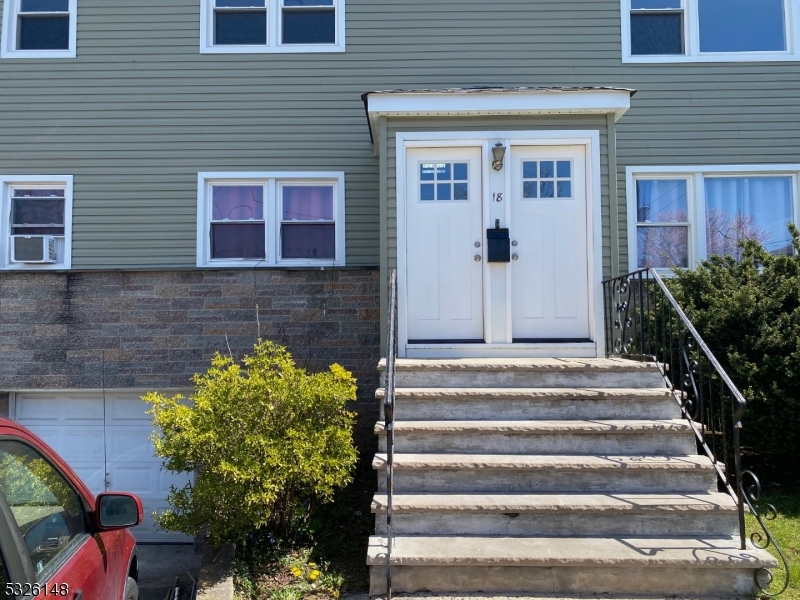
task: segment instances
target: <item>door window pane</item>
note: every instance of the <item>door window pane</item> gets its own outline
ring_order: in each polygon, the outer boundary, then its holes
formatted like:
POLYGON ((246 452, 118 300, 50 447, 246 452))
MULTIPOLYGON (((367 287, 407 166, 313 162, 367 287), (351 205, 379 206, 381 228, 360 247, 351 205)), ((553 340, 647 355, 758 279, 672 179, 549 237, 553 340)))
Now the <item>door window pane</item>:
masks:
POLYGON ((82 538, 88 531, 84 509, 78 495, 63 476, 37 451, 23 443, 10 440, 0 441, 0 488, 9 506, 22 535, 37 577, 41 575, 48 565, 53 563, 68 551, 72 541, 82 538))
POLYGON ((741 258, 741 250, 738 246, 739 242, 746 239, 755 239, 764 245, 767 250, 774 254, 792 254, 791 238, 787 226, 793 219, 791 177, 706 177, 705 181, 707 254, 731 255, 741 258))
POLYGON ((684 53, 683 40, 683 13, 671 13, 652 14, 644 13, 631 13, 631 55, 679 55, 684 53))
POLYGON ((700 36, 700 52, 709 52, 783 51, 787 49, 785 31, 784 0, 698 0, 700 36))
POLYGON ((434 201, 468 200, 468 163, 420 163, 420 182, 437 182, 435 183, 420 183, 420 201, 434 201))
POLYGON ((285 259, 335 259, 335 224, 301 224, 287 223, 282 225, 282 248, 281 257, 285 259))
POLYGON ((211 223, 211 259, 262 259, 266 258, 265 249, 265 223, 211 223))
POLYGON ((659 226, 657 227, 637 227, 638 268, 659 268, 688 267, 688 226, 659 226))
POLYGON ((537 199, 572 198, 571 161, 567 160, 545 160, 543 161, 522 161, 522 199, 537 199))

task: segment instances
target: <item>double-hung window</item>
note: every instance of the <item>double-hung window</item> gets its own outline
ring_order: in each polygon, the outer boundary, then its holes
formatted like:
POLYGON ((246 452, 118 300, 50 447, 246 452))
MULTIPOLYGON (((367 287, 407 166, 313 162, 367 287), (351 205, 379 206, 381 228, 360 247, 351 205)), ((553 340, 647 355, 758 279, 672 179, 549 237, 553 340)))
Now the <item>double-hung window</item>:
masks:
POLYGON ((235 53, 256 52, 327 52, 344 51, 344 0, 203 0, 204 6, 201 21, 201 52, 235 53))
POLYGON ((622 8, 623 62, 731 61, 761 61, 800 60, 798 41, 800 34, 800 9, 795 0, 621 0, 622 8))
POLYGON ((65 269, 71 266, 72 177, 67 176, 0 176, 0 249, 4 258, 0 267, 7 269, 65 269))
POLYGON ((344 173, 290 173, 200 173, 198 184, 198 266, 319 266, 344 264, 344 173))
POLYGON ((76 24, 77 0, 7 0, 4 4, 2 40, 0 47, 0 56, 7 58, 71 58, 76 56, 76 24))
POLYGON ((628 167, 629 267, 633 270, 647 267, 664 269, 693 267, 697 262, 713 255, 728 255, 741 258, 740 242, 750 239, 758 240, 772 254, 791 254, 793 250, 788 223, 799 223, 798 184, 800 165, 768 167, 727 166, 689 168, 683 167, 628 167))

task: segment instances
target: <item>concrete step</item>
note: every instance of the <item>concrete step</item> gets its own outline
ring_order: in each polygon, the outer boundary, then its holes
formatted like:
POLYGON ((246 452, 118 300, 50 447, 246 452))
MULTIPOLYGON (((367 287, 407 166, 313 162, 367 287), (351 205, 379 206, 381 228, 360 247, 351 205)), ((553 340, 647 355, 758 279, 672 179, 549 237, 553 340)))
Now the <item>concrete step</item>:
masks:
MULTIPOLYGON (((542 358, 536 359, 492 358, 464 359, 398 359, 396 363, 396 374, 395 387, 468 387, 551 388, 555 387, 652 388, 665 386, 664 381, 654 364, 620 359, 570 359, 542 358)), ((385 369, 385 359, 381 359, 378 369, 382 373, 385 369)))
MULTIPOLYGON (((677 403, 670 393, 664 386, 662 381, 656 388, 474 388, 395 388, 395 420, 485 420, 624 419, 669 419, 680 418, 681 414, 677 403)), ((384 389, 380 387, 375 394, 380 403, 381 419, 386 418, 383 413, 384 389)))
MULTIPOLYGON (((735 504, 728 494, 709 493, 705 494, 394 494, 393 499, 393 533, 397 535, 573 536, 578 532, 583 536, 672 536, 697 535, 726 537, 735 535, 738 530, 738 515, 735 504)), ((386 534, 386 494, 376 494, 372 503, 372 511, 376 516, 376 534, 386 534)))
MULTIPOLYGON (((624 493, 692 493, 716 491, 716 474, 708 457, 696 455, 662 456, 530 455, 454 454, 399 454, 394 455, 394 493, 479 493, 490 492, 513 493, 573 492, 586 493, 603 492, 624 493)), ((374 456, 373 469, 385 469, 386 455, 379 453, 374 456)), ((385 477, 378 476, 378 491, 385 491, 385 477)))
MULTIPOLYGON (((642 455, 687 455, 697 452, 696 438, 688 422, 683 419, 670 420, 542 421, 402 421, 394 422, 395 452, 404 453, 545 454, 576 455, 595 454, 642 455)), ((377 422, 375 432, 379 437, 379 450, 386 452, 386 434, 384 422, 377 422)))
MULTIPOLYGON (((729 537, 712 538, 698 537, 571 537, 399 536, 393 538, 392 561, 393 590, 397 592, 486 592, 573 593, 601 591, 612 593, 712 596, 729 595, 753 595, 755 570, 776 566, 776 561, 768 552, 751 547, 740 551, 737 539, 729 537)), ((370 567, 370 595, 385 593, 386 538, 374 535, 370 540, 367 563, 370 567)))
MULTIPOLYGON (((665 600, 665 595, 635 594, 611 594, 595 592, 583 593, 546 593, 542 594, 514 592, 504 593, 465 592, 453 593, 419 592, 415 593, 393 593, 393 597, 420 600, 665 600)), ((737 595, 713 596, 713 600, 753 600, 752 595, 737 594, 737 595)), ((709 600, 710 596, 706 595, 702 597, 682 594, 676 595, 668 595, 669 600, 709 600)), ((369 600, 369 593, 355 594, 343 596, 343 600, 369 600)), ((372 600, 386 600, 386 595, 375 595, 372 600)))

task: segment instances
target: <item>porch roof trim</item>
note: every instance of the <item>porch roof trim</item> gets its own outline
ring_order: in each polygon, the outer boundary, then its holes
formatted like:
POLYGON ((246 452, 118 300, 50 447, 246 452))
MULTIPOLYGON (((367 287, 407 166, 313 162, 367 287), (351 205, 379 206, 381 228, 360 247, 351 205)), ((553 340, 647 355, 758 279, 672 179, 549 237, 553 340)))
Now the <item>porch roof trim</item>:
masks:
POLYGON ((373 91, 362 95, 373 143, 378 144, 378 120, 380 116, 394 117, 413 116, 477 116, 530 115, 595 114, 614 114, 616 121, 630 108, 630 99, 637 91, 632 89, 612 87, 502 87, 478 86, 465 88, 390 90, 373 91))

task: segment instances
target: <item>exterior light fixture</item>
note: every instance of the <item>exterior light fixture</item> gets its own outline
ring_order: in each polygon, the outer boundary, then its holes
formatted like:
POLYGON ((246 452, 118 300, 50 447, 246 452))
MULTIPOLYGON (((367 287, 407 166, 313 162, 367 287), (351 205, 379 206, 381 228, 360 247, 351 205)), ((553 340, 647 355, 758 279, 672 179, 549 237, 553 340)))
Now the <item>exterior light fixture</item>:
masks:
POLYGON ((492 164, 492 168, 496 171, 501 171, 503 167, 503 162, 506 149, 501 142, 498 142, 492 149, 493 160, 492 164))

